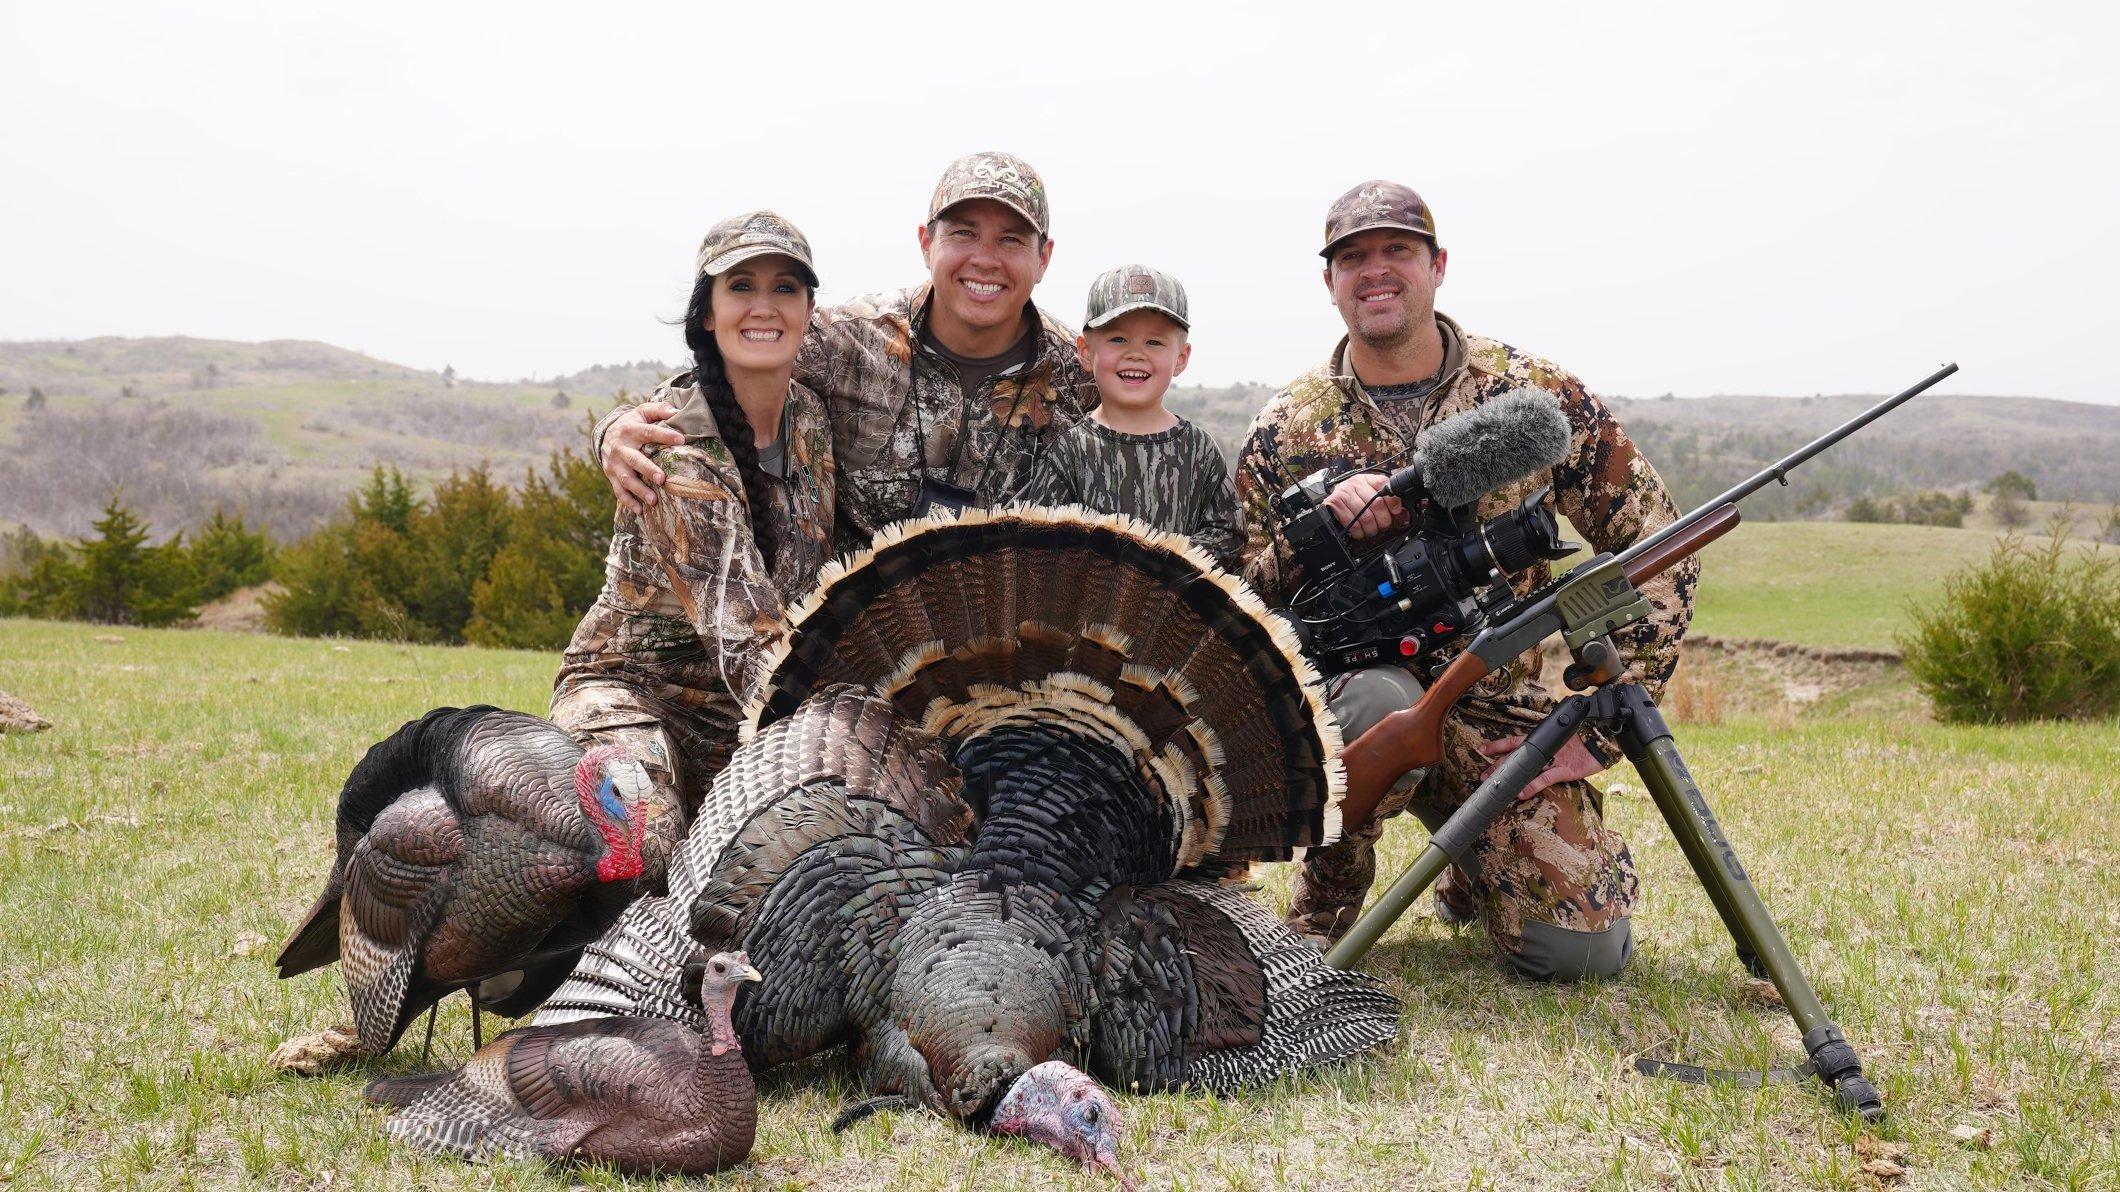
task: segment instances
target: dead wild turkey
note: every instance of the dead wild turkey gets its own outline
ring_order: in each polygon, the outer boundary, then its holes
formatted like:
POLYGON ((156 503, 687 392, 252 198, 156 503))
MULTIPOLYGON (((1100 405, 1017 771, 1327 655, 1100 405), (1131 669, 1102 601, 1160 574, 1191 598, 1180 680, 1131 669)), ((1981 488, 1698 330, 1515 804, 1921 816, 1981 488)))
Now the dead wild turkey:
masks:
POLYGON ((648 781, 643 768, 614 749, 583 750, 559 728, 533 716, 482 706, 436 709, 371 748, 348 777, 338 800, 336 860, 318 899, 277 957, 282 979, 339 961, 354 1011, 355 1055, 387 1053, 411 1021, 451 991, 475 986, 477 1003, 510 1016, 528 1013, 567 975, 582 945, 602 934, 639 892, 642 868, 640 806, 648 781))
MULTIPOLYGON (((1387 1043, 1396 1035, 1397 1000, 1365 975, 1336 971, 1243 893, 1207 879, 1227 862, 1278 860, 1337 835, 1337 733, 1294 642, 1251 594, 1187 544, 1127 520, 1070 511, 1011 509, 894 527, 866 553, 826 571, 767 670, 750 740, 737 750, 672 863, 668 897, 644 899, 588 951, 537 1021, 644 1014, 697 1022, 679 991, 679 971, 694 948, 746 948, 768 976, 737 1011, 736 1024, 753 1067, 773 1066, 851 1041, 870 1090, 986 1127, 1013 1085, 1028 1102, 1066 1093, 1067 1059, 1121 1090, 1197 1086, 1222 1094, 1387 1043)), ((1108 1154, 1114 1106, 1103 1096, 1073 1118, 1075 1158, 1108 1154)))
POLYGON ((687 969, 687 982, 707 1024, 704 1032, 661 1019, 605 1018, 512 1030, 481 1049, 458 1071, 374 1080, 364 1094, 370 1101, 398 1107, 385 1128, 392 1137, 423 1151, 481 1161, 495 1156, 609 1164, 624 1172, 706 1174, 740 1162, 749 1154, 756 1134, 756 1090, 731 1022, 730 1011, 739 983, 760 980, 744 953, 722 953, 687 969))

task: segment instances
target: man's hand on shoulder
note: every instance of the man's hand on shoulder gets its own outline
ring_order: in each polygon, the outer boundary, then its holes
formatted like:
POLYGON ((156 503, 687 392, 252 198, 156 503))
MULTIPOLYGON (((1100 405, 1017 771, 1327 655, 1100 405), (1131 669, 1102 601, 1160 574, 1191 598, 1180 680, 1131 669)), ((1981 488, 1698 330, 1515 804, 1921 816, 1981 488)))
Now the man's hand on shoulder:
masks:
POLYGON ((656 488, 664 482, 665 474, 643 450, 650 445, 676 445, 684 442, 684 435, 674 428, 661 424, 677 412, 677 406, 661 401, 648 401, 625 411, 604 430, 599 462, 621 506, 637 515, 657 500, 656 488))
POLYGON ((1400 499, 1385 492, 1388 482, 1387 476, 1373 473, 1359 473, 1338 483, 1326 497, 1324 504, 1353 539, 1358 541, 1381 535, 1409 524, 1410 518, 1400 499))

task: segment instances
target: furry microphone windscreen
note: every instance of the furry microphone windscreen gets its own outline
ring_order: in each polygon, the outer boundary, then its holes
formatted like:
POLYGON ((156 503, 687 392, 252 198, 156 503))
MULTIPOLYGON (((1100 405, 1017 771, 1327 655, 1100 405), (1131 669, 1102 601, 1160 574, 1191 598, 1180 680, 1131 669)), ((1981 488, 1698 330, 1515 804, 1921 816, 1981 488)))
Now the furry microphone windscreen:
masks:
POLYGON ((1573 431, 1554 394, 1528 387, 1516 389, 1471 410, 1444 419, 1421 433, 1415 460, 1430 496, 1444 507, 1457 508, 1515 480, 1552 467, 1568 455, 1573 431))

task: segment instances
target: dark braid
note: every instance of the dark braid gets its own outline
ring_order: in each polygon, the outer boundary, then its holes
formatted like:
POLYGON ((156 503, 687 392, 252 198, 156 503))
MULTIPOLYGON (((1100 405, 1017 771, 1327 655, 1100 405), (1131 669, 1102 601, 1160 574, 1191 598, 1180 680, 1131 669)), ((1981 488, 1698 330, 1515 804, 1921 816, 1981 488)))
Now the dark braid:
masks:
POLYGON ((701 276, 695 286, 685 317, 685 338, 694 358, 694 380, 704 397, 741 478, 750 512, 749 521, 754 542, 768 574, 775 566, 776 550, 765 516, 772 498, 768 478, 759 466, 754 432, 727 379, 715 334, 702 326, 711 311, 712 276, 701 276))

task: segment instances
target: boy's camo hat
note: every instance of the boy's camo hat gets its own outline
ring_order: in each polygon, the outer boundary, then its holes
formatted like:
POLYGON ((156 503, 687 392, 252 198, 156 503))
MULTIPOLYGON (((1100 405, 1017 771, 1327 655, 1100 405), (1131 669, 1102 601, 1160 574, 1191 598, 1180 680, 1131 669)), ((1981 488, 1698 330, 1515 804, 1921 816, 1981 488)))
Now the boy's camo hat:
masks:
POLYGON ((1044 184, 1036 171, 1026 162, 1010 154, 988 151, 964 156, 951 163, 936 186, 931 199, 928 217, 930 223, 949 208, 972 199, 993 199, 1016 211, 1029 221, 1040 235, 1049 235, 1049 211, 1044 184))
POLYGON ((1129 263, 1100 275, 1091 287, 1084 330, 1096 329, 1131 311, 1146 309, 1159 311, 1189 330, 1188 304, 1183 286, 1171 274, 1143 265, 1129 263))
POLYGON ((718 275, 743 262, 767 254, 786 255, 797 263, 806 282, 814 289, 819 285, 807 240, 794 225, 774 212, 761 210, 723 220, 709 230, 698 253, 697 272, 701 275, 718 275))
POLYGON ((1393 228, 1417 233, 1427 238, 1432 247, 1437 244, 1434 219, 1427 205, 1417 193, 1403 184, 1382 180, 1371 180, 1358 185, 1341 196, 1329 209, 1325 229, 1325 244, 1319 255, 1329 258, 1339 242, 1357 233, 1377 228, 1393 228))

